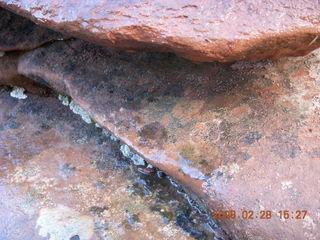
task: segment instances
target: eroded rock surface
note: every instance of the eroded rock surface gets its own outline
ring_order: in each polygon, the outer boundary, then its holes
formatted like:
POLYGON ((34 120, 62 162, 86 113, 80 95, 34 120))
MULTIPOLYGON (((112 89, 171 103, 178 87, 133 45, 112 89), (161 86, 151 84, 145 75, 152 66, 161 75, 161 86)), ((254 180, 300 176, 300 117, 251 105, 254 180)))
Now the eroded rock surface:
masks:
POLYGON ((1 0, 0 5, 17 13, 25 16, 49 28, 108 47, 132 50, 141 50, 173 52, 179 55, 197 62, 218 61, 231 61, 247 59, 265 59, 304 55, 320 46, 320 39, 319 0, 284 0, 278 1, 246 0, 242 1, 230 0, 225 1, 217 0, 204 0, 196 1, 186 0, 172 1, 164 0, 152 1, 148 0, 140 1, 122 1, 100 0, 96 1, 74 0, 70 1, 60 0, 44 0, 40 2, 31 0, 1 0))
POLYGON ((30 50, 52 41, 66 39, 66 37, 61 34, 35 24, 27 19, 12 13, 0 7, 0 52, 13 51, 30 50))
POLYGON ((7 52, 2 56, 0 56, 0 84, 2 84, 12 86, 17 86, 25 88, 27 91, 31 93, 44 94, 48 91, 47 87, 42 84, 39 84, 33 80, 26 77, 18 73, 18 65, 19 57, 21 56, 21 52, 7 52))
POLYGON ((57 99, 51 98, 38 97, 28 94, 28 98, 20 100, 13 98, 6 92, 0 90, 0 240, 43 239, 55 240, 122 239, 166 239, 170 240, 215 239, 227 239, 219 229, 214 230, 215 226, 208 216, 203 215, 189 205, 186 199, 171 186, 167 177, 158 173, 159 177, 156 176, 157 169, 153 169, 154 174, 149 175, 141 174, 131 165, 121 157, 119 142, 110 140, 109 135, 105 131, 92 124, 87 124, 60 103, 57 99))
POLYGON ((262 210, 271 210, 273 218, 265 220, 255 218, 248 220, 222 220, 221 224, 236 239, 318 239, 320 234, 319 225, 319 160, 318 147, 320 134, 318 130, 319 120, 319 52, 303 58, 289 59, 273 62, 239 62, 232 65, 220 64, 194 64, 166 54, 143 54, 138 57, 127 53, 116 55, 103 48, 78 40, 64 42, 58 42, 25 54, 19 60, 19 73, 44 83, 48 86, 67 93, 98 123, 112 132, 153 165, 173 176, 207 202, 212 209, 236 210, 241 216, 241 209, 251 210, 258 214, 262 210), (281 210, 308 210, 307 219, 297 219, 281 220, 277 213, 281 210))
MULTIPOLYGON (((135 55, 113 51, 79 40, 68 40, 45 45, 35 50, 15 55, 5 54, 2 63, 0 57, 0 70, 8 68, 9 72, 1 71, 0 80, 15 81, 22 84, 23 79, 17 80, 14 76, 21 76, 72 97, 73 109, 102 126, 110 130, 136 153, 129 152, 129 147, 123 147, 122 151, 128 156, 142 156, 149 163, 163 170, 188 187, 202 199, 213 209, 235 210, 241 218, 241 210, 250 210, 254 212, 254 218, 249 220, 221 220, 221 224, 234 239, 303 239, 314 240, 320 237, 319 203, 318 199, 320 190, 318 177, 320 156, 319 151, 320 133, 318 129, 320 109, 319 99, 320 91, 319 75, 320 63, 318 51, 303 58, 256 62, 240 62, 232 64, 220 64, 216 63, 194 64, 169 54, 154 53, 135 55), (280 219, 277 213, 282 210, 289 210, 291 214, 299 210, 307 210, 308 214, 302 219, 280 219), (260 211, 269 211, 273 214, 271 219, 258 219, 260 211)), ((47 218, 48 213, 58 217, 62 209, 68 213, 79 213, 79 209, 66 208, 57 204, 54 208, 44 210, 38 224, 43 234, 52 230, 42 224, 47 218)), ((71 103, 70 98, 61 96, 61 100, 67 105, 71 103)), ((72 172, 73 166, 66 165, 65 174, 72 172)), ((315 37, 310 41, 310 47, 317 42, 319 38, 315 37)), ((80 217, 76 222, 92 224, 80 217)), ((8 107, 3 107, 2 111, 10 110, 16 102, 8 107)), ((12 124, 13 129, 18 128, 15 120, 12 124)), ((9 157, 19 150, 7 153, 9 157)), ((86 148, 83 152, 90 155, 90 151, 86 148)), ((1 137, 7 137, 12 135, 5 133, 1 137)), ((10 175, 3 174, 5 180, 10 175)), ((11 142, 7 138, 3 142, 11 142)))

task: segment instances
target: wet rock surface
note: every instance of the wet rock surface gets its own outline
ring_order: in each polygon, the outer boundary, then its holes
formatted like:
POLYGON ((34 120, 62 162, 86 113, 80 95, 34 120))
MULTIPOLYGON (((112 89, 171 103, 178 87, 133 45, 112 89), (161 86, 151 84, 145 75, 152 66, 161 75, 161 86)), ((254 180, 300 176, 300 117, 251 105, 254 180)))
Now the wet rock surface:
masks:
POLYGON ((246 209, 258 213, 263 210, 271 211, 274 216, 270 219, 230 220, 223 219, 220 224, 236 239, 317 239, 320 233, 319 226, 318 202, 319 186, 318 178, 319 164, 318 144, 320 135, 317 127, 319 123, 319 53, 316 52, 304 58, 288 59, 272 62, 240 62, 233 64, 194 64, 167 54, 143 54, 138 56, 124 53, 116 54, 104 49, 79 40, 71 40, 64 42, 58 42, 24 54, 19 60, 19 73, 68 94, 79 105, 98 123, 109 130, 153 165, 163 170, 186 186, 208 203, 209 208, 240 211, 246 209), (279 210, 308 210, 308 215, 306 219, 281 220, 278 215, 279 210))
POLYGON ((183 0, 175 1, 162 0, 158 1, 128 1, 112 1, 108 0, 84 1, 45 0, 40 3, 32 0, 1 0, 0 5, 47 27, 63 33, 109 47, 132 50, 173 52, 180 56, 199 62, 218 61, 231 61, 249 59, 265 59, 303 55, 319 47, 320 43, 319 0, 297 0, 265 1, 248 0, 240 1, 232 0, 224 1, 216 0, 208 1, 204 0, 198 1, 183 0))
POLYGON ((87 124, 78 116, 74 114, 64 106, 56 99, 51 97, 39 97, 28 94, 27 98, 20 100, 12 97, 2 88, 0 92, 0 234, 1 240, 42 239, 59 239, 63 240, 76 239, 186 239, 227 239, 205 213, 197 210, 196 205, 191 206, 188 201, 192 201, 178 185, 177 189, 170 183, 171 179, 162 174, 155 169, 153 174, 146 175, 141 173, 122 156, 119 150, 120 142, 110 140, 109 135, 93 124, 87 124))
POLYGON ((46 43, 51 42, 55 40, 59 40, 66 39, 66 37, 59 33, 53 31, 46 28, 41 27, 35 24, 27 19, 12 13, 0 7, 0 52, 11 51, 17 51, 28 50, 36 48, 46 43))
MULTIPOLYGON (((233 239, 318 239, 320 234, 319 223, 319 146, 319 76, 320 62, 319 51, 302 58, 290 58, 274 61, 239 62, 232 64, 209 63, 195 64, 167 53, 154 53, 132 54, 124 52, 116 52, 79 40, 72 39, 51 43, 28 52, 5 54, 0 59, 0 69, 10 69, 11 73, 0 70, 0 80, 10 85, 14 81, 20 85, 25 83, 26 79, 61 92, 60 100, 87 122, 95 122, 105 129, 109 129, 115 136, 108 134, 114 140, 118 137, 122 142, 119 150, 137 164, 150 163, 176 179, 194 193, 207 204, 208 209, 221 210, 236 210, 240 219, 221 219, 220 224, 233 239), (304 219, 280 219, 277 213, 282 210, 294 212, 307 209, 308 213, 304 219), (241 210, 254 211, 253 219, 241 220, 241 210), (269 211, 273 214, 271 219, 258 219, 260 211, 269 211)), ((58 220, 60 211, 67 212, 65 217, 79 216, 80 209, 66 209, 62 200, 60 205, 44 210, 39 221, 43 235, 51 230, 47 227, 41 227, 49 215, 58 220)), ((79 167, 72 160, 59 165, 59 174, 68 180, 79 167)), ((16 88, 11 94, 23 98, 32 91, 16 88)), ((7 121, 9 128, 18 129, 24 127, 21 121, 7 121)), ((141 166, 136 170, 142 174, 151 174, 155 169, 141 166)), ((189 218, 179 215, 181 228, 190 229, 183 221, 189 218)), ((76 223, 91 224, 86 218, 77 217, 76 223)), ((90 212, 103 211, 104 206, 96 205, 90 212)), ((136 216, 128 214, 130 223, 135 222, 136 216)), ((1 104, 3 113, 12 109, 1 104)), ((12 143, 13 150, 9 151, 8 157, 17 151, 12 143)), ((7 143, 9 134, 1 134, 7 143)), ((87 147, 82 153, 90 154, 87 147)), ((96 165, 103 169, 104 162, 96 165)), ((3 181, 12 175, 4 175, 3 181)), ((99 139, 94 148, 99 148, 99 139)), ((33 103, 27 106, 32 109, 33 103)))

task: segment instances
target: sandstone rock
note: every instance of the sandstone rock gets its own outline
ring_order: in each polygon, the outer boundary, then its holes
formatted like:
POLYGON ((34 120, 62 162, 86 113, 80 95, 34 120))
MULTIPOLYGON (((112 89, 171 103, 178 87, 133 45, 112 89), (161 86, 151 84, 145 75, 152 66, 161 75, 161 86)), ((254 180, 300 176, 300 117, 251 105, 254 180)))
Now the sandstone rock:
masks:
POLYGON ((247 59, 273 59, 288 56, 297 56, 306 54, 320 46, 320 38, 319 1, 315 0, 283 0, 279 1, 245 0, 241 1, 229 0, 225 1, 217 0, 208 1, 204 0, 196 1, 185 0, 173 1, 164 0, 156 1, 145 0, 141 1, 118 1, 102 0, 96 1, 74 0, 70 1, 60 0, 44 0, 40 2, 29 0, 1 0, 0 5, 19 14, 23 15, 49 28, 108 47, 130 50, 157 51, 173 52, 180 56, 199 62, 220 61, 224 62, 247 59))
POLYGON ((17 71, 17 64, 19 57, 22 54, 7 54, 1 57, 0 58, 0 83, 4 84, 8 84, 13 82, 15 78, 19 78, 19 75, 17 71))
POLYGON ((66 37, 61 34, 45 28, 39 26, 27 19, 12 13, 0 7, 0 51, 13 51, 30 50, 52 41, 66 39, 66 37))
POLYGON ((320 94, 319 81, 319 52, 303 58, 289 59, 273 62, 239 62, 232 65, 222 64, 196 64, 165 54, 142 54, 138 56, 124 53, 117 55, 105 49, 77 40, 52 44, 27 53, 20 58, 18 67, 19 73, 45 82, 58 90, 64 90, 100 125, 110 130, 136 152, 142 156, 151 164, 163 170, 191 189, 213 209, 235 210, 240 218, 233 220, 222 219, 220 223, 234 239, 316 239, 320 237, 320 227, 318 194, 319 190, 319 144, 320 133, 318 128, 320 111, 319 98, 320 94), (280 219, 277 213, 282 210, 289 210, 291 214, 301 210, 308 210, 306 219, 280 219), (253 219, 242 220, 241 210, 249 210, 254 212, 253 219), (265 220, 259 219, 261 211, 270 211, 273 218, 265 220))
MULTIPOLYGON (((233 220, 222 219, 220 223, 234 239, 318 239, 320 235, 318 195, 320 190, 318 179, 320 154, 318 145, 320 136, 318 129, 320 109, 319 98, 320 66, 319 51, 304 58, 289 59, 273 62, 239 62, 232 65, 214 63, 194 64, 169 54, 152 53, 136 55, 115 52, 80 40, 68 40, 46 45, 26 53, 6 53, 0 60, 0 81, 12 80, 19 76, 39 83, 72 97, 72 101, 91 117, 98 125, 111 130, 115 135, 135 151, 134 156, 143 156, 147 162, 161 169, 181 182, 195 193, 213 209, 235 210, 240 218, 233 220), (307 215, 301 219, 279 219, 278 212, 282 210, 290 210, 290 217, 296 217, 296 211, 307 210, 307 215), (243 220, 241 210, 253 211, 253 219, 243 220), (272 218, 264 220, 259 219, 262 211, 270 211, 272 218)), ((47 129, 46 122, 56 119, 54 115, 28 116, 24 111, 35 114, 47 109, 55 113, 63 114, 47 100, 41 99, 44 103, 37 106, 38 98, 24 106, 16 100, 2 100, 0 120, 4 122, 0 127, 0 154, 4 154, 1 171, 5 171, 0 182, 12 181, 13 188, 4 187, 3 212, 10 213, 7 203, 20 204, 24 201, 13 196, 19 196, 19 187, 37 190, 25 193, 27 199, 34 199, 34 191, 37 199, 36 207, 43 206, 54 188, 35 188, 42 184, 33 174, 33 165, 40 165, 51 156, 61 152, 55 159, 49 158, 53 165, 42 167, 40 176, 46 176, 46 169, 56 169, 60 158, 71 160, 81 158, 92 159, 91 148, 79 149, 70 153, 60 149, 60 144, 75 147, 69 142, 62 141, 58 134, 73 135, 68 127, 63 128, 57 123, 52 131, 58 140, 50 142, 45 134, 40 139, 36 137, 37 130, 27 131, 29 124, 38 124, 37 118, 41 119, 41 128, 47 129), (36 142, 30 147, 27 140, 21 146, 21 136, 31 136, 36 142), (12 111, 13 122, 4 116, 6 111, 12 111), (27 170, 26 175, 21 175, 19 165, 23 161, 22 171, 27 170), (31 166, 23 162, 31 158, 31 166), (12 176, 11 169, 19 173, 12 176), (23 130, 18 127, 25 123, 23 130), (50 148, 49 155, 44 149, 50 148)), ((62 210, 76 217, 75 222, 93 224, 84 220, 82 206, 77 200, 86 201, 88 196, 101 196, 99 192, 89 188, 89 191, 79 191, 84 195, 72 195, 72 203, 76 202, 76 207, 58 205, 70 196, 70 188, 62 194, 63 201, 54 201, 55 207, 45 206, 38 224, 43 234, 50 233, 51 229, 43 225, 49 213, 60 218, 62 210)), ((77 167, 75 162, 63 164, 59 170, 67 180, 77 167)), ((76 139, 77 145, 89 141, 91 147, 94 141, 82 132, 76 139)), ((74 123, 76 129, 87 132, 89 125, 84 126, 74 123)), ((80 182, 90 182, 80 174, 80 182)), ((314 37, 309 46, 317 43, 318 38, 314 37)), ((121 212, 118 222, 125 220, 121 212)), ((109 178, 109 183, 118 182, 113 178, 109 178)), ((87 172, 89 168, 85 163, 83 171, 87 172)), ((125 178, 120 178, 121 185, 125 182, 125 178)), ((130 223, 135 218, 129 214, 130 223)), ((87 176, 99 176, 91 172, 87 176)), ((30 238, 35 239, 31 230, 30 238)), ((35 221, 27 224, 35 225, 35 221)), ((120 196, 128 197, 127 193, 120 196)), ((58 225, 53 220, 52 225, 58 225)))
POLYGON ((18 86, 22 87, 28 91, 29 93, 46 94, 48 91, 48 89, 42 85, 41 85, 30 79, 18 73, 17 66, 18 68, 18 60, 21 54, 22 53, 13 53, 9 52, 11 53, 6 53, 4 56, 0 57, 0 85, 18 86))
POLYGON ((120 144, 109 139, 102 134, 102 129, 97 128, 92 124, 87 124, 78 116, 74 114, 65 106, 59 103, 57 99, 40 97, 29 95, 27 99, 21 100, 10 97, 9 93, 0 91, 0 235, 1 240, 8 239, 12 240, 31 239, 35 240, 50 239, 68 240, 73 239, 89 240, 98 239, 122 239, 126 240, 153 239, 157 240, 168 239, 188 240, 197 239, 213 239, 218 236, 202 226, 209 223, 205 217, 196 212, 181 195, 176 193, 166 177, 161 178, 141 174, 121 157, 119 150, 120 144))

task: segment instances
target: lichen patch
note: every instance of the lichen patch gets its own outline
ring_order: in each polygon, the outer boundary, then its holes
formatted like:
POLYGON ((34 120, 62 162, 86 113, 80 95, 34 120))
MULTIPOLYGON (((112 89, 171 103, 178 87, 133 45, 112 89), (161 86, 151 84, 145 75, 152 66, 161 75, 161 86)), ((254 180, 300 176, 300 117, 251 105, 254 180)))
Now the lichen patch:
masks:
POLYGON ((14 87, 10 94, 10 96, 18 99, 26 99, 27 97, 26 93, 25 95, 24 93, 25 89, 21 87, 14 87))
POLYGON ((68 207, 59 204, 56 208, 45 208, 41 209, 37 222, 37 226, 39 229, 39 235, 43 237, 48 237, 49 235, 49 240, 55 240, 70 239, 77 234, 81 240, 89 240, 93 236, 94 222, 92 217, 86 216, 79 213, 68 207))

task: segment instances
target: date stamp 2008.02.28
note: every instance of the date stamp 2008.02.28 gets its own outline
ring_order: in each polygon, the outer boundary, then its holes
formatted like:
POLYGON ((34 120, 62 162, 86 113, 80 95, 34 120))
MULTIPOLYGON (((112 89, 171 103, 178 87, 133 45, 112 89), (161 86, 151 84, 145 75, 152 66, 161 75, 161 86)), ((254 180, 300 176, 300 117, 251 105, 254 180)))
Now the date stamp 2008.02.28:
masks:
POLYGON ((247 220, 254 219, 272 219, 273 217, 277 217, 284 220, 293 219, 303 219, 307 216, 308 212, 307 210, 281 210, 277 211, 265 210, 258 211, 248 210, 238 210, 240 211, 232 210, 212 210, 211 213, 211 218, 214 219, 249 219, 247 220))

